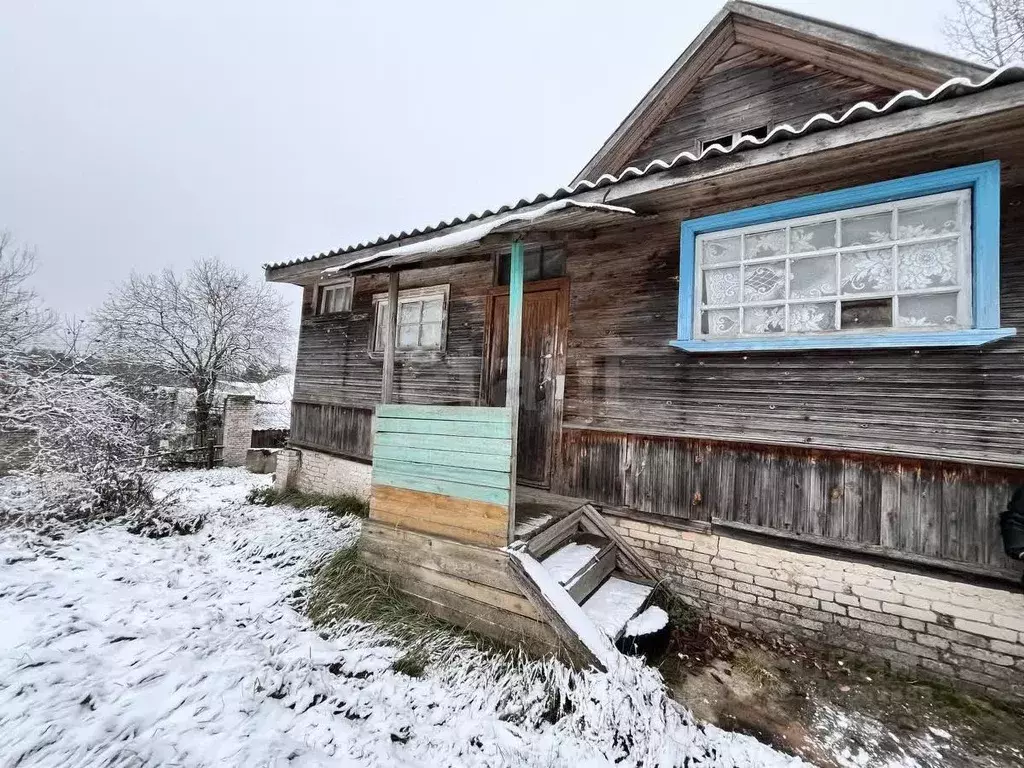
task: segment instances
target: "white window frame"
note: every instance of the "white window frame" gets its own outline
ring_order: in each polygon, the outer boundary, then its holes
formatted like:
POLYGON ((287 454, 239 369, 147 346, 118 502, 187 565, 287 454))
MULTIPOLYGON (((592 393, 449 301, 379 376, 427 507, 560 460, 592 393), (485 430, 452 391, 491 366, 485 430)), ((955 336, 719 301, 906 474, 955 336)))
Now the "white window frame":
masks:
MULTIPOLYGON (((398 295, 399 313, 400 318, 402 304, 440 298, 442 302, 441 322, 439 345, 433 346, 399 347, 396 340, 396 355, 443 354, 446 348, 450 289, 450 284, 400 290, 398 295)), ((369 338, 369 352, 372 357, 381 357, 384 353, 384 347, 377 348, 377 339, 382 338, 381 329, 385 328, 387 321, 388 294, 384 292, 373 295, 373 320, 369 338)))
POLYGON ((877 204, 832 210, 818 214, 717 231, 696 236, 693 296, 693 338, 701 340, 718 341, 732 339, 762 340, 767 339, 795 339, 860 334, 892 334, 972 329, 974 325, 972 289, 973 284, 972 257, 973 226, 971 189, 962 189, 936 194, 903 198, 877 204), (800 253, 791 253, 747 260, 725 262, 708 265, 709 271, 739 266, 741 293, 739 301, 711 309, 739 309, 738 331, 733 335, 702 333, 702 312, 710 308, 703 303, 703 246, 705 242, 784 228, 788 250, 790 229, 832 220, 837 221, 834 247, 800 253), (956 235, 958 242, 958 286, 903 290, 898 288, 897 246, 953 239, 956 235), (743 331, 744 309, 748 307, 784 305, 787 329, 791 306, 835 302, 835 327, 831 330, 803 332, 747 333, 743 331), (891 248, 893 263, 893 289, 889 291, 840 296, 839 291, 842 285, 841 254, 880 250, 891 248), (918 238, 902 238, 898 237, 899 209, 954 200, 959 204, 959 225, 956 234, 941 234, 918 238), (949 294, 957 292, 957 322, 955 326, 899 327, 899 296, 949 294), (836 260, 837 293, 836 297, 789 299, 793 262, 805 258, 819 258, 831 253, 836 260), (748 265, 781 262, 785 264, 785 298, 751 302, 741 301, 744 272, 748 265), (887 242, 842 247, 842 218, 867 215, 894 210, 893 239, 887 242), (867 301, 892 298, 892 326, 841 330, 841 301, 867 301))
POLYGON ((351 311, 354 297, 354 278, 348 278, 317 284, 314 297, 314 316, 327 316, 351 311), (347 300, 342 308, 333 308, 329 311, 325 311, 325 307, 329 298, 338 291, 347 288, 347 300))

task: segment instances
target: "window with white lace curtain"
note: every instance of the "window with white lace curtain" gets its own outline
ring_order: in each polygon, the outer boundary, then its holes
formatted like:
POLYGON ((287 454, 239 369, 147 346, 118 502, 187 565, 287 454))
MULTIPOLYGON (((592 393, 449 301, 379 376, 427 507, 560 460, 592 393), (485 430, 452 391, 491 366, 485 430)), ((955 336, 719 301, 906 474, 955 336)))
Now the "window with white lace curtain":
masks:
POLYGON ((711 233, 696 237, 695 338, 755 337, 937 329, 972 328, 971 190, 959 190, 711 233))

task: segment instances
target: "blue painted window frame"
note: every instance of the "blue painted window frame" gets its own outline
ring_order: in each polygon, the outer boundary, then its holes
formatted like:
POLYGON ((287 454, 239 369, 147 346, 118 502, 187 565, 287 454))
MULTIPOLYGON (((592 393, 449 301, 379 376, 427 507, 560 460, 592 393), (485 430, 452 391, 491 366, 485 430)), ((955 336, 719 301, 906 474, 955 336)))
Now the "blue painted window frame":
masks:
POLYGON ((797 198, 685 221, 681 226, 679 303, 677 337, 670 345, 691 352, 703 352, 961 346, 977 346, 1015 335, 1016 328, 999 328, 1000 178, 1000 161, 991 161, 797 198), (972 195, 972 276, 973 328, 952 330, 851 332, 801 337, 708 339, 693 337, 696 255, 695 246, 698 235, 870 205, 970 188, 972 195))

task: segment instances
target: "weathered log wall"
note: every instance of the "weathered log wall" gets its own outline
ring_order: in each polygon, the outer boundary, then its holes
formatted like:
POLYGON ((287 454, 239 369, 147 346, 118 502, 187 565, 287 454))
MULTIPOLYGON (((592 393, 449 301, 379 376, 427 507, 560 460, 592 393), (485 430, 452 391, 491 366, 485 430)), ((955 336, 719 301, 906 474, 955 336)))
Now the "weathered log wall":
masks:
POLYGON ((643 142, 623 168, 633 166, 642 168, 655 159, 669 160, 684 151, 699 152, 701 142, 764 126, 772 127, 786 123, 799 127, 808 119, 821 112, 838 115, 861 100, 882 104, 895 92, 809 64, 796 61, 743 45, 736 45, 696 85, 643 142))

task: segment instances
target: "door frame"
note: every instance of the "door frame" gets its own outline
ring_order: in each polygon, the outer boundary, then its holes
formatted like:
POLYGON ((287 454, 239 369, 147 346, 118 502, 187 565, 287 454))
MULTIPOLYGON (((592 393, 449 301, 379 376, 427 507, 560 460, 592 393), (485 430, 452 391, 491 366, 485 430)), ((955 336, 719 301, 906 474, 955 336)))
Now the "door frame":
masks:
MULTIPOLYGON (((524 294, 538 292, 557 291, 554 349, 555 400, 552 410, 550 433, 550 448, 546 470, 546 482, 536 487, 549 488, 554 484, 554 479, 561 476, 561 446, 569 314, 570 280, 567 276, 524 283, 524 294)), ((494 286, 487 291, 485 298, 482 363, 478 401, 481 405, 489 405, 487 400, 490 389, 490 355, 495 298, 509 295, 509 286, 494 286)))

